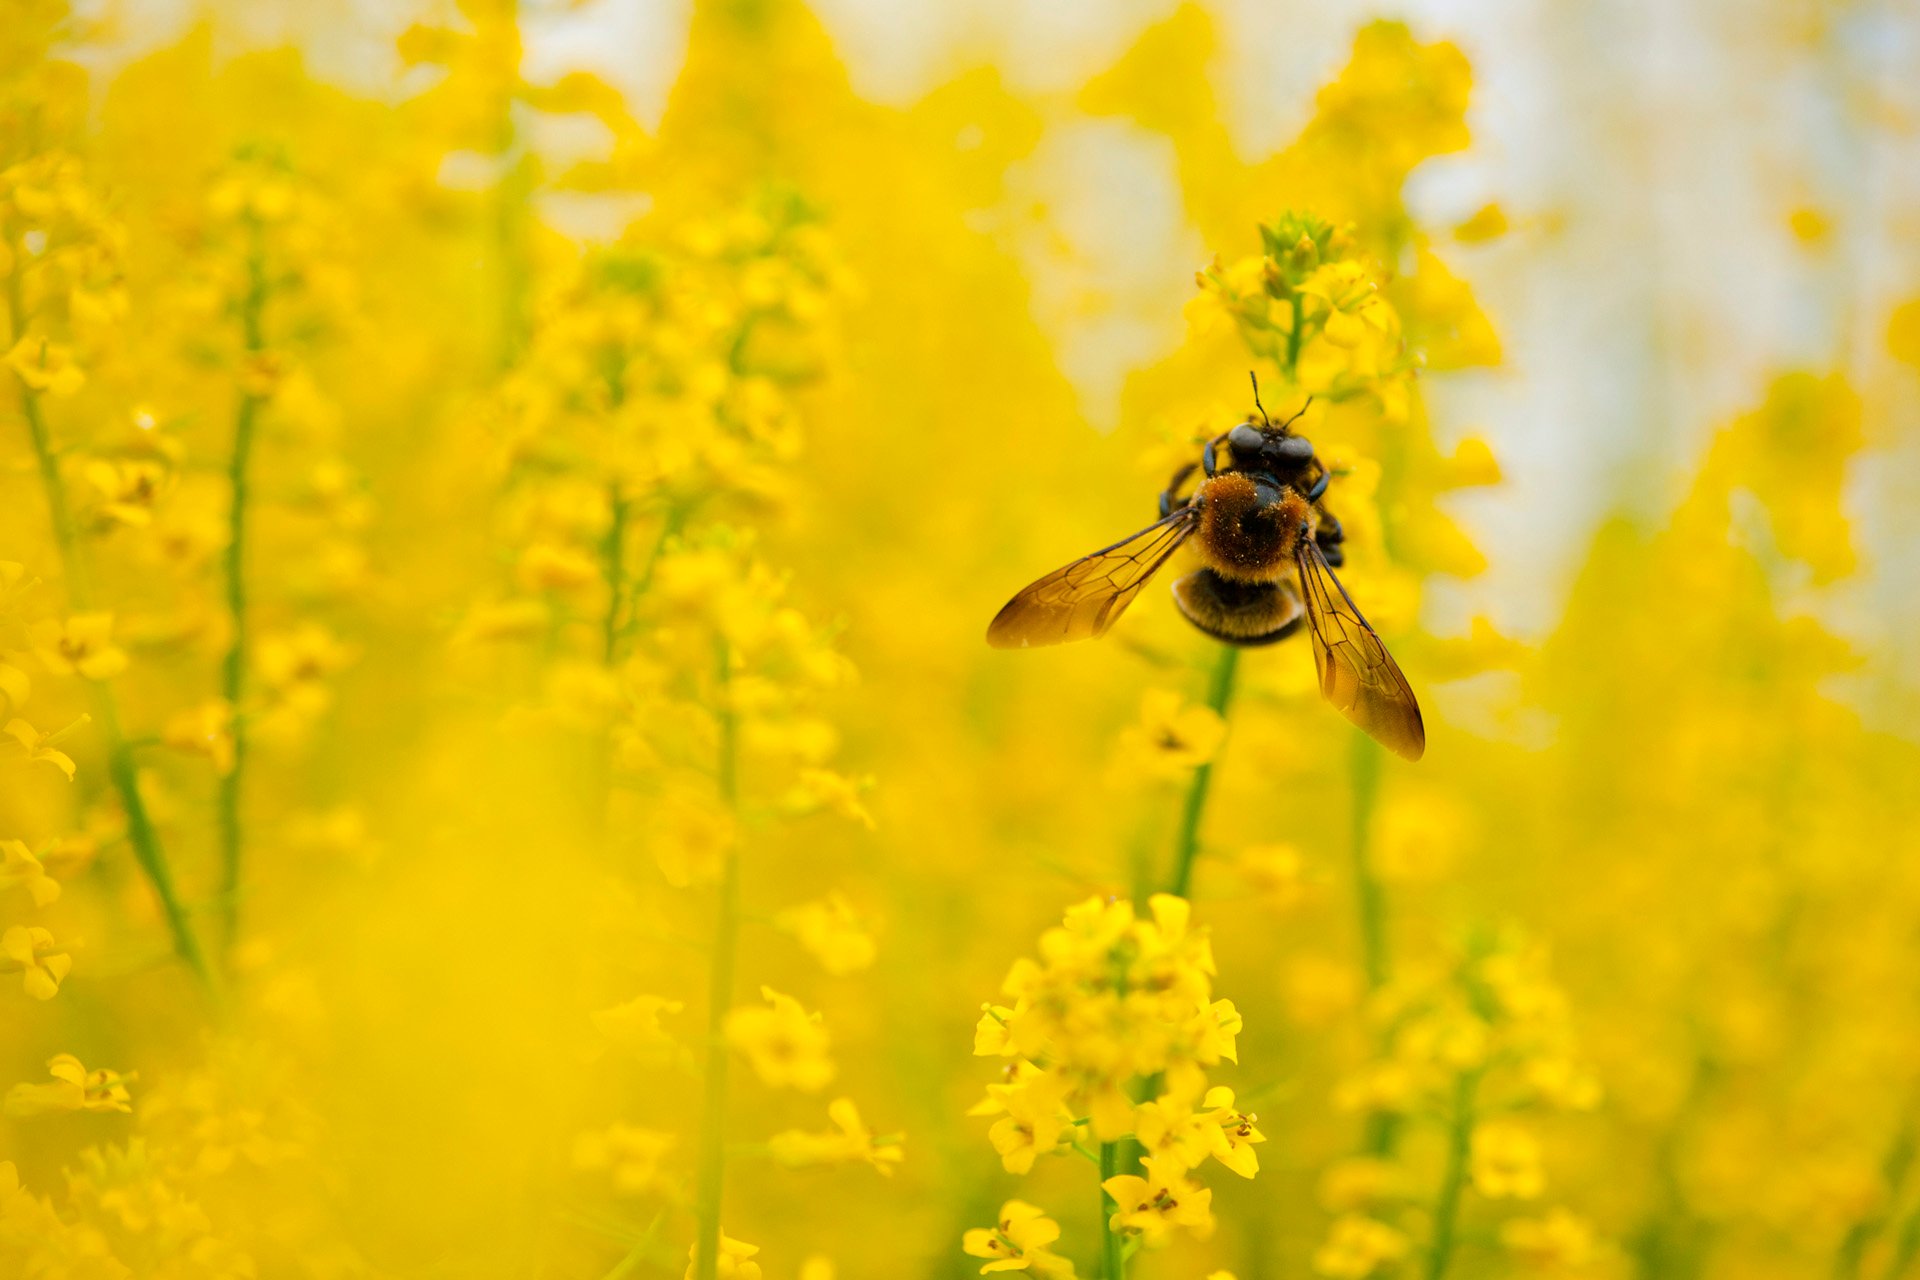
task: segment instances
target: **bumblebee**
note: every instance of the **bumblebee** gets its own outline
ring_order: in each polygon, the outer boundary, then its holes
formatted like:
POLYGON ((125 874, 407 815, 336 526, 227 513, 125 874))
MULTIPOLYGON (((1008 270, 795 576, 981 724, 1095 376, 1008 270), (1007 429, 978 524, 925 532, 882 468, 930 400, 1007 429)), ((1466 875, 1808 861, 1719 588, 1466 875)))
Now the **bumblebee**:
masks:
POLYGON ((1159 499, 1159 519, 1138 532, 1046 575, 1019 592, 996 614, 987 631, 988 643, 1001 649, 1047 645, 1103 636, 1151 578, 1185 544, 1197 548, 1200 565, 1172 584, 1177 607, 1198 630, 1223 643, 1246 647, 1270 645, 1305 628, 1310 636, 1322 692, 1350 721, 1402 757, 1417 761, 1425 750, 1424 726, 1416 698, 1399 668, 1332 571, 1344 562, 1342 527, 1324 503, 1334 475, 1317 457, 1310 441, 1289 430, 1299 414, 1276 426, 1259 405, 1257 382, 1253 394, 1258 414, 1206 442, 1199 460, 1178 470, 1159 499), (1181 492, 1196 470, 1204 474, 1190 494, 1181 492))

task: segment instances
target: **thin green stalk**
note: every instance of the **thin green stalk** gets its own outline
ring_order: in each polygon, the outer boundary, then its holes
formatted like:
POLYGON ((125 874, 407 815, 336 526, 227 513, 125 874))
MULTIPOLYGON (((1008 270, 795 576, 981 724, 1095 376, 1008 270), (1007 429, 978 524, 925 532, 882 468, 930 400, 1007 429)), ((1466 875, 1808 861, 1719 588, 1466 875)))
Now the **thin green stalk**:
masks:
MULTIPOLYGON (((230 954, 238 935, 243 842, 240 814, 247 750, 246 724, 240 714, 248 662, 248 619, 245 584, 246 522, 249 468, 261 399, 243 385, 236 413, 228 476, 230 501, 224 569, 230 636, 221 671, 221 694, 231 712, 232 765, 219 781, 218 824, 220 843, 220 943, 222 954, 230 954)), ((265 349, 263 325, 267 288, 257 226, 248 260, 248 287, 241 309, 245 358, 250 363, 265 349)))
POLYGON ((1301 297, 1296 291, 1291 299, 1292 321, 1289 334, 1286 364, 1290 377, 1297 380, 1297 369, 1302 343, 1303 305, 1301 297))
MULTIPOLYGON (((1213 766, 1209 763, 1198 766, 1190 783, 1176 839, 1174 869, 1167 891, 1177 896, 1188 897, 1193 868, 1199 848, 1199 831, 1210 788, 1213 766)), ((1233 692, 1239 652, 1238 646, 1223 645, 1212 674, 1206 704, 1218 715, 1225 717, 1233 692)))
POLYGON ((1102 1185, 1099 1189, 1099 1220, 1102 1242, 1102 1275, 1105 1280, 1125 1280, 1127 1259, 1121 1235, 1111 1225, 1112 1216, 1118 1209, 1118 1204, 1107 1192, 1104 1185, 1107 1180, 1120 1174, 1122 1167, 1122 1142, 1104 1142, 1099 1147, 1100 1180, 1102 1185))
MULTIPOLYGON (((1380 773, 1381 749, 1369 736, 1353 734, 1350 758, 1351 807, 1350 812, 1350 853, 1364 976, 1369 993, 1378 991, 1388 981, 1390 966, 1387 941, 1385 892, 1372 863, 1371 834, 1380 773)), ((1391 1155, 1398 1135, 1398 1117, 1391 1112, 1377 1111, 1368 1113, 1362 1147, 1371 1156, 1391 1155)))
POLYGON ((1460 1201, 1465 1187, 1473 1121, 1474 1095, 1478 1082, 1478 1073, 1469 1072, 1460 1076, 1456 1085, 1452 1123, 1449 1133, 1445 1170, 1435 1208, 1432 1246, 1428 1256, 1426 1280, 1442 1280, 1451 1261, 1455 1243, 1460 1201))
MULTIPOLYGON (((89 681, 91 697, 107 748, 108 775, 119 795, 126 818, 128 839, 137 861, 160 900, 175 950, 211 996, 217 988, 173 883, 169 865, 138 788, 137 770, 119 720, 117 704, 108 685, 102 681, 89 681)), ((73 608, 83 611, 90 606, 91 590, 64 485, 36 392, 20 382, 20 402, 48 503, 50 520, 73 608)), ((8 294, 10 325, 16 331, 24 331, 24 308, 18 271, 10 273, 8 294)))
MULTIPOLYGON (((697 1174, 695 1280, 716 1280, 726 1163, 725 1129, 729 1057, 725 1037, 725 1021, 730 1008, 739 917, 740 872, 737 848, 725 853, 718 893, 709 986, 708 1037, 697 1174)), ((730 810, 737 804, 737 721, 731 705, 731 661, 722 640, 719 661, 719 745, 717 777, 721 798, 730 810)))
POLYGON ((603 624, 603 662, 609 666, 613 664, 621 631, 620 618, 625 597, 624 566, 628 505, 619 485, 616 481, 609 485, 610 523, 603 547, 603 554, 609 597, 603 624))
POLYGON ((1916 1257, 1920 1257, 1920 1209, 1906 1217, 1895 1244, 1893 1253, 1883 1274, 1885 1280, 1902 1280, 1911 1269, 1916 1257))

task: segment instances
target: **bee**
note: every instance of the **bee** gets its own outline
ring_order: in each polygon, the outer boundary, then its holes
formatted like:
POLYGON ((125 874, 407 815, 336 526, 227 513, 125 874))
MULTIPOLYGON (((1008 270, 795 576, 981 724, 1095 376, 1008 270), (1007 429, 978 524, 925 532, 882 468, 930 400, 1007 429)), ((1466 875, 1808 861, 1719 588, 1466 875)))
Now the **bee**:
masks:
POLYGON ((1310 636, 1322 693, 1349 721, 1404 758, 1417 761, 1425 750, 1424 726, 1417 700, 1400 669, 1332 571, 1344 562, 1344 532, 1324 501, 1335 474, 1318 459, 1310 441, 1290 430, 1300 413, 1275 426, 1260 405, 1256 380, 1253 399, 1259 413, 1206 442, 1199 461, 1181 467, 1159 498, 1159 519, 1138 532, 1042 577, 1011 598, 986 631, 990 646, 1018 649, 1104 636, 1156 572, 1191 540, 1201 564, 1172 584, 1176 606, 1195 628, 1223 643, 1245 647, 1269 646, 1305 628, 1310 636), (1190 494, 1181 491, 1197 469, 1204 474, 1190 494))

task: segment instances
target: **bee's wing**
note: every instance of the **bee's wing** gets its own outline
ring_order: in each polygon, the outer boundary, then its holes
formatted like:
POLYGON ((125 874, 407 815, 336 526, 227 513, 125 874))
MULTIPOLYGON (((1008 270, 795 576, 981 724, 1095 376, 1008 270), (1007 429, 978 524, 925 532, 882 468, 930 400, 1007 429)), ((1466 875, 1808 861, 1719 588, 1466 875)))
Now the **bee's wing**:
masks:
POLYGON ((1296 556, 1300 586, 1305 605, 1323 695, 1351 721, 1392 751, 1409 760, 1418 760, 1425 751, 1424 724, 1414 693, 1395 662, 1333 574, 1311 536, 1302 536, 1296 556))
POLYGON ((994 618, 987 631, 987 642, 998 649, 1050 645, 1103 635, 1157 570, 1190 535, 1198 523, 1199 511, 1188 505, 1122 541, 1084 557, 1035 581, 1009 601, 994 618))

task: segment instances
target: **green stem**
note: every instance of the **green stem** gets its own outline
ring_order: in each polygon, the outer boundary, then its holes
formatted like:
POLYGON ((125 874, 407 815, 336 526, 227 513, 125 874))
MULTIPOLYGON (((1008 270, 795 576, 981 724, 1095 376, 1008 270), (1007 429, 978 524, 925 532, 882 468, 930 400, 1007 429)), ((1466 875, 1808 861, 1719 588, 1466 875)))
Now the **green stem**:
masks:
POLYGON ((624 562, 628 505, 618 482, 609 484, 610 523, 603 547, 603 554, 609 598, 603 625, 603 663, 609 666, 613 664, 621 632, 620 619, 624 597, 624 562))
POLYGON ((1101 1274, 1104 1280, 1125 1280, 1127 1265, 1122 1236, 1111 1225, 1112 1216, 1118 1209, 1118 1204, 1107 1192, 1104 1185, 1107 1180, 1120 1174, 1122 1166, 1122 1142, 1103 1142, 1099 1149, 1100 1176, 1099 1201, 1099 1219, 1102 1242, 1101 1274))
MULTIPOLYGON (((230 954, 238 934, 243 842, 240 813, 247 748, 246 726, 239 715, 248 661, 248 621, 245 586, 246 520, 249 466, 261 399, 243 386, 236 414, 232 451, 229 462, 229 514, 224 566, 226 600, 230 621, 230 636, 221 671, 221 693, 231 713, 232 765, 219 781, 218 824, 220 843, 220 939, 222 954, 230 954)), ((264 350, 263 315, 267 291, 258 227, 254 227, 248 262, 248 287, 241 309, 245 357, 249 363, 264 350)))
POLYGON ((1455 1243, 1460 1201, 1465 1187, 1473 1121, 1474 1094, 1478 1083, 1478 1072, 1467 1072, 1460 1076, 1456 1084, 1453 1121, 1449 1133, 1445 1171, 1434 1213, 1434 1231, 1425 1280, 1442 1280, 1451 1261, 1455 1243))
MULTIPOLYGON (((1176 840, 1174 871, 1167 891, 1177 896, 1188 897, 1193 868, 1199 848, 1199 831, 1210 788, 1213 766, 1209 763, 1197 767, 1190 784, 1176 840)), ((1206 704, 1218 715, 1225 717, 1233 692, 1239 652, 1238 646, 1223 645, 1212 674, 1206 704)))
POLYGON ((1296 292, 1291 298, 1292 321, 1289 334, 1286 364, 1289 376, 1297 382, 1297 367, 1302 344, 1303 306, 1301 296, 1296 292))
MULTIPOLYGON (((725 1021, 730 1008, 739 917, 740 875, 738 850, 730 847, 724 858, 718 893, 709 986, 708 1037, 697 1175, 695 1280, 716 1280, 726 1164, 725 1129, 729 1057, 725 1037, 725 1021)), ((719 662, 719 744, 717 779, 722 800, 730 810, 737 806, 737 722, 731 703, 731 660, 722 640, 719 662)))
MULTIPOLYGON (((1373 866, 1371 842, 1373 812, 1377 798, 1381 756, 1380 747, 1367 735, 1353 734, 1350 758, 1350 852, 1363 970, 1369 993, 1377 992, 1387 983, 1390 971, 1386 925, 1387 911, 1384 890, 1373 866)), ((1398 1117, 1389 1111, 1372 1111, 1367 1117, 1363 1146, 1368 1155, 1390 1156, 1397 1140, 1398 1117)))
MULTIPOLYGON (((167 860, 140 793, 133 753, 121 729, 116 702, 106 682, 90 681, 90 692, 107 747, 108 776, 118 792, 127 823, 127 835, 136 859, 161 902, 175 950, 210 995, 216 992, 213 978, 174 885, 167 860)), ((89 608, 91 592, 64 485, 36 392, 20 382, 20 403, 45 491, 51 523, 72 606, 79 612, 89 608)), ((25 331, 25 311, 18 268, 9 274, 8 298, 10 327, 17 333, 25 331)))

